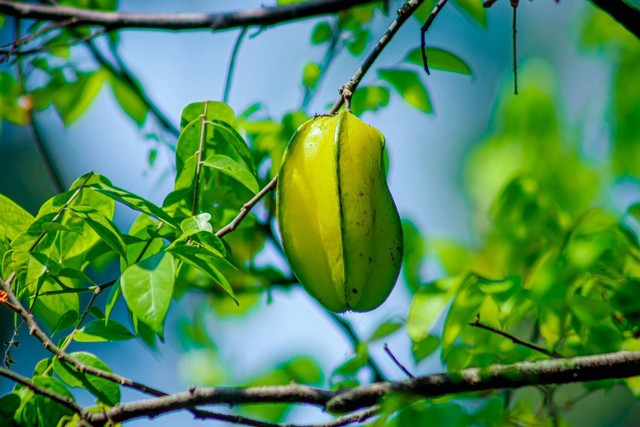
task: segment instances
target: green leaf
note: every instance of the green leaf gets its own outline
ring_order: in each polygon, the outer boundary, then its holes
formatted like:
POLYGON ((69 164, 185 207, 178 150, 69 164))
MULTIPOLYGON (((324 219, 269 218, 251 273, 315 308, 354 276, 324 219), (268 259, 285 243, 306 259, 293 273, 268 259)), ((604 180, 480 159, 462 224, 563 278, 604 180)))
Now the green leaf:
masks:
POLYGON ((2 71, 4 72, 0 72, 0 120, 4 120, 22 126, 26 124, 28 120, 28 116, 27 112, 19 103, 20 91, 16 80, 12 74, 2 71))
POLYGON ((354 115, 360 115, 366 111, 376 111, 388 105, 390 95, 389 93, 389 89, 383 86, 363 86, 365 87, 360 87, 355 91, 351 100, 351 109, 354 115))
POLYGON ((321 68, 316 62, 310 62, 304 65, 303 72, 302 83, 305 88, 314 89, 316 85, 321 72, 321 68))
POLYGON ((486 28, 487 24, 487 13, 482 1, 478 0, 453 0, 453 4, 484 28, 486 28))
POLYGON ((423 112, 428 113, 432 113, 432 107, 427 90, 420 79, 417 73, 408 70, 396 69, 380 69, 378 72, 380 78, 390 83, 406 102, 423 112))
MULTIPOLYGON (((120 385, 112 381, 79 371, 69 363, 61 360, 58 358, 53 358, 53 369, 57 376, 65 383, 71 387, 78 387, 88 390, 99 402, 112 407, 121 401, 120 385)), ((70 357, 85 365, 107 372, 112 373, 111 369, 95 355, 87 352, 76 352, 68 354, 70 357)))
POLYGON ((628 212, 637 220, 640 221, 640 203, 635 203, 628 208, 628 212))
POLYGON ((393 318, 381 323, 367 340, 368 343, 370 343, 386 337, 392 334, 404 326, 404 322, 400 319, 393 319, 393 318))
POLYGON ((336 368, 332 374, 332 377, 337 376, 349 377, 354 376, 367 364, 369 354, 366 346, 363 342, 357 346, 355 355, 348 359, 342 364, 336 368))
POLYGON ((473 424, 471 417, 458 405, 453 403, 437 405, 420 401, 402 409, 398 414, 396 422, 396 427, 411 427, 423 425, 436 426, 459 427, 465 427, 473 424))
MULTIPOLYGON (((37 299, 34 304, 33 310, 37 317, 42 320, 49 328, 57 330, 63 330, 71 326, 74 320, 78 318, 80 301, 77 293, 64 293, 62 294, 40 295, 37 299)), ((39 293, 43 293, 61 290, 60 286, 50 279, 43 277, 40 281, 39 293)), ((72 286, 72 283, 66 283, 67 286, 72 286)))
POLYGON ((201 271, 207 275, 227 293, 237 304, 238 302, 232 287, 228 280, 220 271, 218 267, 222 262, 225 267, 234 267, 221 257, 212 256, 211 250, 182 244, 168 247, 167 249, 183 262, 201 271))
POLYGON ((53 102, 63 121, 66 126, 70 125, 83 115, 88 109, 97 95, 106 77, 106 73, 102 70, 90 73, 79 73, 75 82, 62 82, 55 95, 53 102))
POLYGON ((122 292, 121 293, 120 279, 118 279, 111 288, 107 300, 105 307, 105 321, 108 321, 111 313, 116 303, 122 292))
POLYGON ((330 40, 332 31, 331 26, 328 22, 320 22, 314 26, 311 37, 311 43, 315 45, 324 43, 330 40))
POLYGON ((12 240, 19 234, 27 230, 34 220, 34 217, 17 204, 10 199, 1 194, 0 195, 0 233, 3 229, 7 239, 12 240))
POLYGON ((213 229, 209 221, 211 220, 211 215, 208 213, 204 213, 197 215, 193 216, 182 221, 180 225, 181 229, 184 233, 195 234, 196 232, 203 231, 210 233, 213 233, 213 229))
POLYGON ((412 353, 415 364, 423 360, 430 355, 436 351, 440 345, 440 338, 433 335, 429 335, 422 340, 418 342, 414 342, 412 346, 412 353))
POLYGON ((177 222, 167 213, 161 208, 149 201, 128 191, 112 185, 105 180, 94 184, 88 185, 87 187, 127 206, 137 211, 144 213, 157 219, 167 224, 176 229, 179 229, 177 222))
POLYGON ((73 340, 80 342, 108 342, 128 340, 136 336, 121 324, 115 320, 97 319, 87 323, 73 335, 73 340))
POLYGON ((413 294, 420 288, 422 281, 422 268, 427 255, 427 246, 424 238, 414 223, 406 219, 402 221, 404 244, 403 273, 404 280, 413 294))
POLYGON ((421 25, 424 24, 434 8, 438 0, 425 0, 416 10, 413 15, 420 23, 421 25))
POLYGON ((217 120, 232 125, 235 123, 235 114, 231 108, 225 103, 217 101, 208 101, 204 102, 197 102, 187 105, 182 111, 180 127, 182 131, 188 124, 204 115, 205 120, 217 120), (205 112, 205 105, 206 107, 206 115, 205 112))
MULTIPOLYGON (((426 52, 428 60, 428 65, 430 69, 438 69, 451 72, 469 75, 473 74, 472 70, 466 62, 456 55, 449 51, 432 47, 427 47, 426 52)), ((408 53, 404 61, 410 63, 423 67, 423 62, 421 48, 415 48, 408 53)))
POLYGON ((436 322, 443 313, 452 296, 430 289, 434 286, 432 283, 416 294, 412 300, 408 314, 407 323, 407 331, 410 337, 414 341, 421 341, 429 335, 436 322))
POLYGON ((174 256, 167 252, 162 252, 145 259, 127 268, 120 278, 121 289, 127 304, 134 316, 147 325, 155 332, 162 336, 163 332, 164 322, 172 297, 175 280, 174 256))
MULTIPOLYGON (((30 406, 33 418, 27 425, 34 425, 43 426, 57 423, 63 416, 70 416, 72 413, 70 409, 45 397, 35 394, 29 389, 25 394, 22 394, 21 398, 25 406, 30 406)), ((49 376, 37 375, 32 378, 32 381, 35 385, 53 392, 63 397, 74 400, 73 396, 64 384, 57 379, 49 376)), ((28 408, 22 407, 22 411, 28 408)))
POLYGON ((353 56, 357 56, 363 53, 367 45, 367 43, 371 35, 370 31, 359 27, 353 29, 350 33, 350 38, 346 41, 346 45, 348 50, 353 56))
POLYGON ((20 407, 21 401, 20 397, 14 393, 10 393, 0 397, 0 419, 5 420, 9 420, 10 426, 15 413, 18 409, 20 407))
POLYGON ((143 125, 146 119, 148 111, 148 107, 136 91, 126 82, 119 76, 112 74, 110 79, 111 89, 116 100, 124 112, 140 127, 143 125))
POLYGON ((124 259, 126 259, 126 245, 120 232, 112 221, 110 220, 100 212, 94 209, 85 207, 75 206, 70 208, 70 211, 82 218, 108 246, 124 259))
POLYGON ((255 194, 259 191, 259 185, 253 173, 244 165, 235 161, 229 157, 224 155, 211 155, 203 163, 204 166, 217 170, 231 177, 239 182, 255 194))

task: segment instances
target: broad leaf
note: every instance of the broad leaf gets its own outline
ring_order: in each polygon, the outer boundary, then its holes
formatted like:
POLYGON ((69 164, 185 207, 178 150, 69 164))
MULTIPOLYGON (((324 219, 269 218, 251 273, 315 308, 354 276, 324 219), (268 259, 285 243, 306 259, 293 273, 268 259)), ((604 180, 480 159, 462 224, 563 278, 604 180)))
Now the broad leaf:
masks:
POLYGON ((160 335, 163 334, 164 321, 172 298, 175 279, 174 260, 170 253, 162 252, 145 259, 127 268, 120 278, 122 293, 129 308, 135 317, 149 326, 152 330, 160 335))
POLYGON ((133 338, 136 336, 116 320, 96 319, 86 324, 73 335, 73 340, 80 342, 107 342, 128 340, 133 338))
POLYGON ((27 230, 29 226, 33 223, 34 217, 13 201, 0 193, 0 237, 3 233, 7 239, 12 240, 19 234, 27 230))
MULTIPOLYGON (((438 69, 462 74, 471 75, 473 74, 471 69, 467 63, 459 57, 451 52, 446 50, 427 46, 426 51, 429 69, 438 69)), ((405 61, 422 67, 424 65, 421 50, 421 48, 415 48, 409 52, 405 58, 405 61)))
POLYGON ((354 93, 351 100, 351 109, 354 115, 360 115, 366 111, 376 111, 388 105, 389 99, 390 98, 389 89, 383 86, 360 86, 354 93))
MULTIPOLYGON (((54 371, 62 381, 72 387, 84 388, 97 398, 98 401, 109 406, 113 406, 120 402, 121 396, 119 384, 112 381, 79 371, 69 363, 61 360, 58 358, 53 358, 53 367, 54 371)), ((87 352, 76 352, 68 354, 71 358, 75 359, 85 365, 104 371, 111 373, 111 369, 95 355, 87 352)))
POLYGON ((402 97, 405 101, 419 110, 430 114, 432 110, 431 102, 427 90, 416 72, 400 69, 380 69, 378 72, 380 78, 391 84, 394 88, 402 97))
POLYGON ((259 191, 259 185, 254 175, 247 167, 235 161, 229 157, 224 155, 211 155, 203 163, 204 166, 215 169, 231 177, 239 182, 255 194, 259 191))

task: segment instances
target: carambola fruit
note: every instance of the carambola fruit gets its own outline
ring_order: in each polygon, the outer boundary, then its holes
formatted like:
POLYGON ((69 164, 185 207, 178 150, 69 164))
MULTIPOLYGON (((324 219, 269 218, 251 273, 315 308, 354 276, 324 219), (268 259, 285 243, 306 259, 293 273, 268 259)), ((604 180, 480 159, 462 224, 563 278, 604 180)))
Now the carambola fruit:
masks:
POLYGON ((326 308, 336 312, 373 310, 384 302, 393 288, 400 270, 403 250, 403 239, 400 218, 386 182, 386 175, 383 163, 384 136, 376 129, 366 124, 349 112, 343 111, 335 115, 316 117, 301 125, 292 138, 283 158, 278 180, 277 217, 285 254, 295 275, 304 288, 326 308))

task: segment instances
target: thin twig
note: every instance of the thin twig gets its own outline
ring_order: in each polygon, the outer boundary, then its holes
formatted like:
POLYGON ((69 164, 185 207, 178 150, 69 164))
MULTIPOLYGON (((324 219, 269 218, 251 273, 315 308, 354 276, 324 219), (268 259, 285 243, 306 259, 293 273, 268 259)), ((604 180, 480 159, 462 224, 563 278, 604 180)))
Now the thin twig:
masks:
POLYGON ((400 362, 391 351, 386 343, 383 345, 384 350, 398 368, 404 372, 409 378, 415 378, 415 376, 401 363, 400 362))
POLYGON ((469 325, 475 327, 486 330, 493 333, 497 334, 510 340, 515 344, 523 346, 552 358, 562 358, 563 356, 559 353, 555 351, 549 351, 544 348, 528 342, 522 340, 512 335, 502 331, 480 322, 479 315, 474 322, 470 322, 469 325))
MULTIPOLYGON (((23 57, 40 53, 42 53, 58 49, 75 45, 80 43, 89 41, 99 36, 107 33, 106 29, 98 29, 90 34, 85 36, 68 41, 64 43, 55 44, 53 45, 41 46, 37 48, 15 51, 0 49, 0 54, 8 54, 12 55, 16 57, 23 57)), ((0 58, 0 64, 2 61, 0 58)))
POLYGON ((248 214, 251 210, 265 195, 276 187, 277 181, 277 175, 250 200, 244 204, 237 216, 229 223, 216 232, 216 237, 221 237, 234 231, 237 227, 248 214))
POLYGON ((234 44, 230 57, 226 76, 222 99, 224 103, 228 102, 229 95, 233 78, 235 67, 236 60, 243 40, 249 28, 250 27, 243 27, 241 31, 238 35, 234 44))
POLYGON ((428 65, 428 61, 426 53, 426 41, 425 43, 426 33, 430 27, 433 22, 444 6, 448 0, 440 0, 436 5, 423 25, 420 30, 421 34, 421 46, 422 58, 425 72, 429 75, 430 71, 428 65))
POLYGON ((346 84, 341 87, 340 96, 333 105, 328 114, 335 114, 351 94, 353 94, 364 76, 386 46, 397 32, 413 13, 425 0, 410 0, 399 9, 397 18, 393 21, 389 27, 352 77, 346 84))

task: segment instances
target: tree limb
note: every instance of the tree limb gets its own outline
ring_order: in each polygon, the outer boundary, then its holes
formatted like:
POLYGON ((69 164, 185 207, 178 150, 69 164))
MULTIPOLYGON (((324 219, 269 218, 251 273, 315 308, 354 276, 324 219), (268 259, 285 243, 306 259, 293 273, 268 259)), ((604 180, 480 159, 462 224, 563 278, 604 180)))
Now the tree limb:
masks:
POLYGON ((472 368, 453 373, 435 374, 397 382, 382 382, 346 390, 330 391, 297 384, 242 388, 195 388, 181 393, 119 405, 101 413, 85 413, 86 421, 100 425, 108 420, 119 422, 142 417, 150 417, 200 405, 221 404, 236 405, 262 403, 292 403, 318 406, 334 413, 350 413, 360 409, 374 407, 380 399, 392 393, 403 393, 423 397, 434 397, 466 392, 473 392, 497 389, 509 389, 535 385, 562 384, 608 379, 624 378, 640 375, 640 352, 621 351, 615 353, 531 362, 522 362, 510 365, 494 365, 484 368, 472 368))
POLYGON ((299 19, 320 15, 331 14, 358 5, 375 2, 380 0, 316 0, 277 7, 267 8, 263 7, 249 10, 221 13, 168 13, 162 14, 115 12, 105 12, 58 6, 50 6, 4 0, 0 0, 0 14, 22 18, 52 21, 75 20, 72 25, 93 25, 107 27, 111 30, 129 28, 143 28, 163 30, 184 30, 207 29, 214 31, 250 26, 268 26, 299 19))
POLYGON ((640 10, 628 4, 622 0, 591 0, 592 3, 608 14, 626 28, 631 33, 635 35, 640 40, 640 10))
POLYGON ((58 394, 46 388, 41 387, 34 383, 29 379, 6 368, 0 367, 0 375, 24 386, 28 388, 37 394, 48 398, 66 407, 72 411, 79 414, 83 413, 83 408, 72 399, 58 394))

